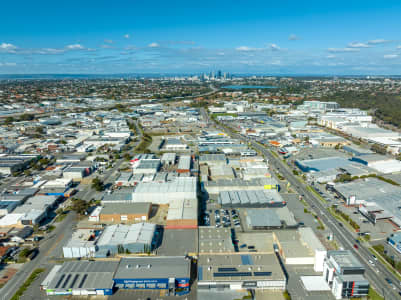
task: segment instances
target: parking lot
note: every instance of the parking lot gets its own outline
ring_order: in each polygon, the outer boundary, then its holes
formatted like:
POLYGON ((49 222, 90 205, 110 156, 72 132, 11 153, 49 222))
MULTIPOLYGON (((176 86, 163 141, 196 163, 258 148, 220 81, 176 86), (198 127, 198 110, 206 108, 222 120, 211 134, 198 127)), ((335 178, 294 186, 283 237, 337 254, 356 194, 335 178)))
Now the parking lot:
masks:
POLYGON ((234 209, 209 209, 204 215, 203 220, 203 224, 206 226, 213 226, 217 228, 225 227, 228 228, 235 228, 236 230, 240 230, 241 228, 241 221, 240 219, 238 210, 234 209))

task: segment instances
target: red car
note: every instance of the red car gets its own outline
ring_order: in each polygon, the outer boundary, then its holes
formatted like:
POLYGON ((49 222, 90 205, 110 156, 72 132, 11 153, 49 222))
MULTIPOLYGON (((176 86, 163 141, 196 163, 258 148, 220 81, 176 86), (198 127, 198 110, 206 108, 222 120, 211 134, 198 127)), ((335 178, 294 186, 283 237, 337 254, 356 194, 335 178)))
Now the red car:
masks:
POLYGON ((354 244, 354 248, 357 249, 359 248, 357 244, 354 244))

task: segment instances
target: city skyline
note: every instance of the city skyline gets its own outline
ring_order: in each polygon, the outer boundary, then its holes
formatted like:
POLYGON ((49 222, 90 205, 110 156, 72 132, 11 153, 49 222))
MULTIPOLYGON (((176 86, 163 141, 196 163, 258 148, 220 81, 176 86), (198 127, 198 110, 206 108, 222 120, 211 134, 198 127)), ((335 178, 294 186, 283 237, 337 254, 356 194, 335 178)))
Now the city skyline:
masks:
POLYGON ((255 1, 240 5, 225 1, 215 2, 205 1, 198 5, 181 1, 165 2, 157 1, 150 4, 125 1, 114 2, 112 6, 106 1, 93 1, 60 3, 56 5, 49 1, 43 1, 39 4, 21 0, 18 4, 8 2, 3 4, 3 9, 7 12, 0 21, 0 74, 81 74, 160 73, 183 74, 208 72, 219 69, 229 73, 270 74, 396 75, 401 74, 401 38, 397 29, 401 27, 401 2, 387 1, 383 4, 371 1, 355 1, 351 3, 343 1, 327 4, 316 1, 308 1, 308 5, 293 1, 282 3, 270 3, 266 1, 255 1))

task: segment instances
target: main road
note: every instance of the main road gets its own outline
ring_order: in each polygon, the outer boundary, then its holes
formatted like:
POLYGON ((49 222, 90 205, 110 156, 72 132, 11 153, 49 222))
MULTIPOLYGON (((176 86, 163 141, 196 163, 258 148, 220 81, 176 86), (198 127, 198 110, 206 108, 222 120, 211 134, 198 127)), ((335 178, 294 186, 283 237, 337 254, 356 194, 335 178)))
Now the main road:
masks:
POLYGON ((360 244, 357 249, 354 248, 355 238, 352 233, 348 231, 345 226, 340 225, 336 218, 331 215, 324 206, 321 201, 316 195, 309 190, 306 185, 300 182, 292 172, 290 168, 277 157, 273 155, 266 147, 244 136, 234 132, 229 128, 220 125, 212 120, 203 108, 201 112, 208 122, 213 121, 218 128, 233 137, 241 140, 252 145, 254 149, 258 150, 269 160, 269 164, 284 176, 298 194, 303 195, 303 198, 314 208, 317 215, 331 231, 335 237, 341 244, 344 248, 352 251, 366 267, 365 275, 375 290, 387 299, 400 299, 399 293, 401 284, 398 278, 392 273, 379 261, 375 261, 375 266, 370 264, 368 260, 373 260, 370 251, 364 245, 360 244), (389 278, 393 283, 392 288, 384 279, 389 278))
POLYGON ((75 222, 76 215, 74 212, 70 212, 64 220, 56 225, 56 228, 51 233, 47 234, 46 238, 39 243, 39 253, 32 261, 25 263, 23 267, 6 283, 0 291, 0 300, 6 300, 11 299, 18 289, 26 280, 35 269, 40 268, 45 268, 49 266, 49 260, 60 256, 62 248, 71 236, 75 222))

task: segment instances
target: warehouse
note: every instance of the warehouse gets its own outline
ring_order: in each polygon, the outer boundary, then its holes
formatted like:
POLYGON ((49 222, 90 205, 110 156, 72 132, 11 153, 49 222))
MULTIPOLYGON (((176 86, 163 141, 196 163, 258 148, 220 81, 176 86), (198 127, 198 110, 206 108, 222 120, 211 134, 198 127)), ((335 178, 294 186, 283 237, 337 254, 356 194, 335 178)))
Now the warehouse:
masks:
POLYGON ((215 165, 209 167, 212 181, 213 180, 229 179, 233 179, 235 178, 235 174, 231 166, 225 165, 217 166, 219 165, 215 165))
POLYGON ((157 236, 156 231, 156 225, 148 223, 137 223, 139 224, 126 225, 120 224, 107 226, 99 238, 97 243, 98 251, 96 254, 97 257, 103 257, 120 253, 140 253, 152 251, 155 244, 157 236))
POLYGON ((165 153, 162 155, 161 162, 164 165, 174 165, 176 160, 176 153, 165 153))
POLYGON ((235 251, 232 240, 231 231, 229 228, 219 228, 208 226, 201 226, 198 231, 199 237, 199 254, 212 253, 234 253, 235 251))
POLYGON ((209 254, 200 254, 198 262, 198 289, 238 290, 243 289, 264 289, 285 290, 286 282, 286 278, 283 272, 277 257, 272 251, 270 254, 259 254, 255 255, 245 254, 227 254, 223 255, 209 254))
POLYGON ((42 283, 42 287, 46 289, 46 295, 75 295, 79 296, 100 295, 112 295, 114 283, 113 280, 113 276, 118 266, 119 262, 113 261, 72 261, 63 263, 63 265, 56 265, 42 283))
POLYGON ((63 248, 63 256, 66 258, 87 258, 94 257, 97 249, 96 243, 98 232, 90 229, 79 229, 74 231, 71 238, 63 248))
POLYGON ((375 178, 367 178, 363 180, 357 180, 347 183, 337 184, 334 186, 334 190, 339 196, 343 198, 347 205, 358 205, 359 211, 373 223, 375 223, 379 220, 385 219, 390 221, 397 226, 401 228, 401 213, 399 207, 401 207, 401 188, 399 187, 375 178))
POLYGON ((293 214, 289 211, 287 207, 274 208, 262 209, 248 209, 243 213, 246 218, 246 225, 248 228, 248 230, 266 230, 297 227, 298 224, 295 219, 293 214))
POLYGON ((31 155, 25 154, 27 155, 1 155, 0 158, 0 174, 10 175, 10 174, 24 170, 32 161, 37 159, 40 157, 37 155, 31 155))
POLYGON ((191 168, 191 162, 192 164, 191 156, 187 155, 181 155, 179 158, 177 169, 177 173, 189 173, 191 168))
POLYGON ((207 192, 210 195, 217 195, 221 192, 226 191, 241 191, 258 190, 279 189, 279 186, 277 182, 274 178, 255 178, 251 180, 244 180, 238 178, 229 180, 222 179, 214 181, 203 182, 203 190, 207 192))
POLYGON ((352 160, 353 161, 360 163, 374 169, 378 172, 385 173, 385 174, 390 173, 397 172, 401 171, 401 162, 399 161, 383 155, 377 154, 367 154, 369 155, 357 156, 353 157, 352 160))
POLYGON ((83 178, 91 173, 91 169, 87 167, 72 166, 68 166, 63 172, 63 177, 67 179, 71 179, 78 180, 83 178))
MULTIPOLYGON (((115 185, 118 186, 128 186, 133 185, 133 181, 131 181, 133 174, 130 172, 121 172, 117 179, 115 181, 115 185)), ((139 174, 137 175, 141 175, 143 174, 139 174)))
POLYGON ((224 208, 229 208, 252 207, 282 207, 286 205, 286 203, 281 196, 276 190, 260 190, 248 191, 225 191, 219 193, 218 201, 220 205, 224 208))
POLYGON ((23 214, 19 221, 22 225, 35 225, 40 223, 44 219, 48 216, 48 214, 55 206, 60 197, 56 196, 35 196, 28 199, 23 205, 16 208, 15 209, 12 214, 17 214, 15 215, 23 214))
POLYGON ((172 181, 160 183, 158 182, 141 182, 136 186, 132 195, 133 202, 150 202, 156 204, 168 204, 173 201, 181 199, 197 199, 197 183, 195 177, 179 177, 172 181))
POLYGON ((103 196, 102 200, 102 204, 109 203, 131 203, 132 201, 133 196, 132 195, 132 188, 128 189, 124 189, 124 188, 120 190, 116 190, 111 193, 105 193, 103 196))
POLYGON ((136 167, 133 168, 133 173, 136 174, 145 174, 143 175, 150 174, 155 174, 159 171, 161 164, 160 159, 141 159, 136 167))
POLYGON ((197 199, 177 199, 170 201, 167 215, 166 224, 166 229, 193 229, 197 228, 198 224, 198 203, 197 199))
POLYGON ((180 295, 189 292, 190 286, 191 260, 185 257, 175 256, 164 257, 146 257, 122 258, 116 271, 113 279, 116 287, 122 289, 137 289, 166 290, 166 295, 180 295))
POLYGON ((145 203, 138 202, 136 203, 107 203, 103 204, 103 208, 100 212, 99 217, 100 222, 105 223, 118 223, 116 224, 133 222, 146 221, 150 218, 150 214, 153 206, 149 202, 145 203))
POLYGON ((308 172, 313 171, 318 172, 327 170, 331 169, 335 169, 344 167, 350 164, 352 162, 351 161, 341 157, 326 157, 324 158, 308 160, 296 160, 295 163, 303 172, 308 172))
POLYGON ((210 166, 216 165, 218 166, 225 165, 227 164, 227 160, 225 154, 204 154, 199 156, 199 163, 202 164, 206 164, 210 166))
POLYGON ((165 140, 164 139, 164 143, 163 148, 170 151, 175 151, 173 150, 180 151, 185 150, 189 147, 186 144, 182 143, 180 139, 176 138, 169 138, 165 140))
POLYGON ((296 230, 285 230, 275 231, 273 235, 276 244, 281 257, 286 265, 313 265, 316 272, 322 272, 324 259, 327 251, 310 227, 301 227, 296 230))

